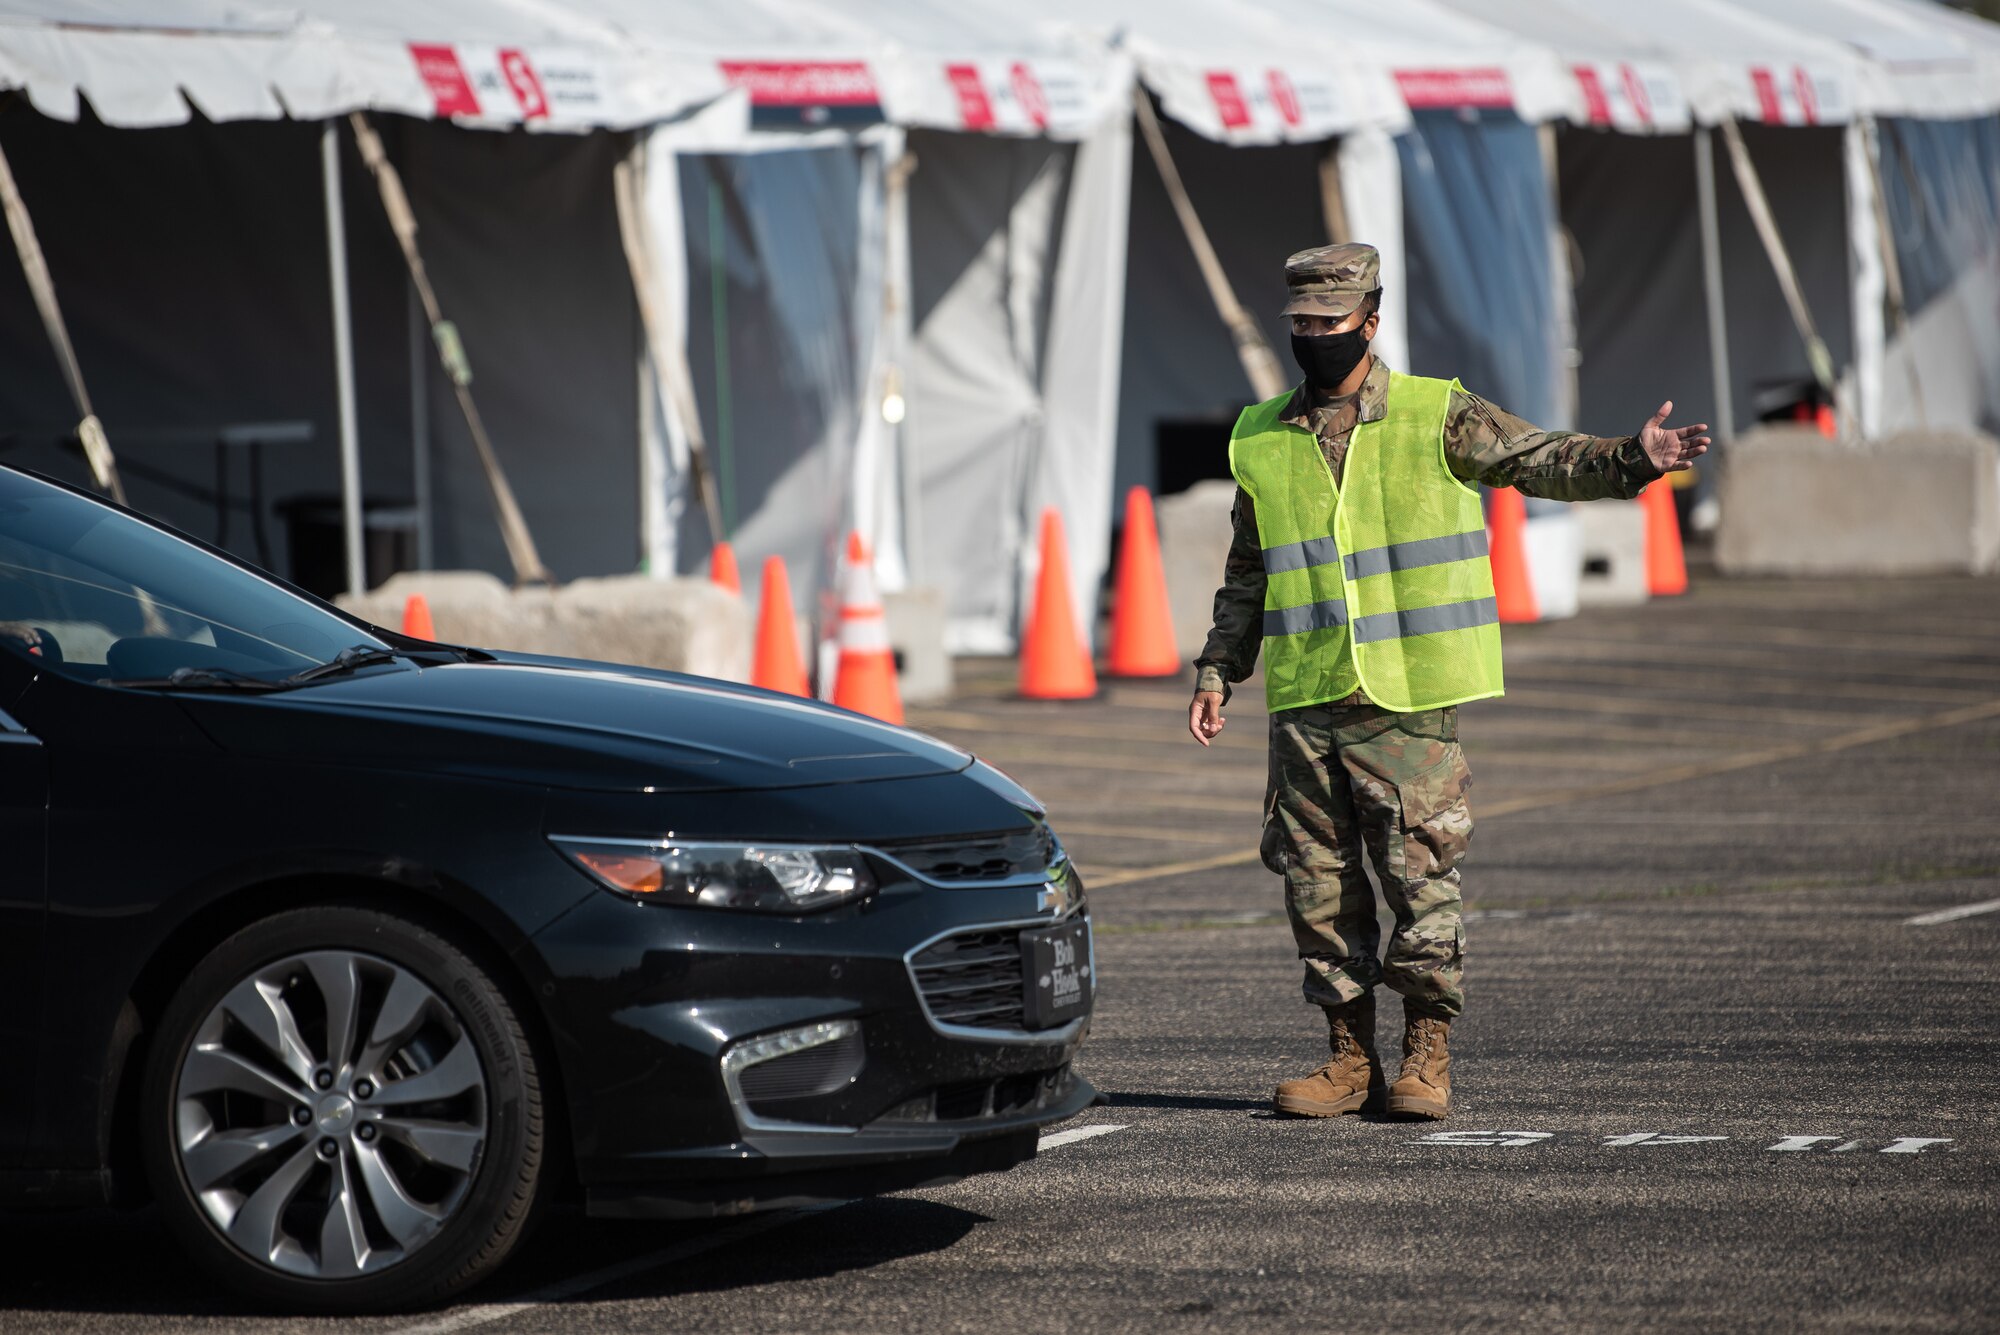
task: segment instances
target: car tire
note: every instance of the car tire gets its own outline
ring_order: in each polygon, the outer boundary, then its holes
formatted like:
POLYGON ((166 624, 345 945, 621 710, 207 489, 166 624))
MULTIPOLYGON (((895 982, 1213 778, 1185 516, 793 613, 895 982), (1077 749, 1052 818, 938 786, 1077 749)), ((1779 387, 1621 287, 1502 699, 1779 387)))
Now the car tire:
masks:
POLYGON ((435 1306, 492 1273, 522 1240, 550 1186, 541 1085, 534 1047, 507 996, 466 952, 430 927, 384 912, 350 905, 289 910, 244 927, 207 953, 176 992, 151 1039, 141 1091, 141 1141, 154 1194, 169 1228, 196 1261, 237 1292, 286 1309, 319 1312, 381 1311, 435 1306))

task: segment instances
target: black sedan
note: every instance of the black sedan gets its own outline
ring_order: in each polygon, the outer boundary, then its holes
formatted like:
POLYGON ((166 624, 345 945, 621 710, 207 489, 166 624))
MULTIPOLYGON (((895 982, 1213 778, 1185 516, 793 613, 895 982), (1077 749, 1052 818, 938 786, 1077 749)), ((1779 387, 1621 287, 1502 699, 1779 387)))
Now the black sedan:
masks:
POLYGON ((936 740, 811 702, 691 676, 418 642, 357 621, 198 542, 47 479, 0 467, 0 1039, 15 1056, 0 1089, 0 1203, 19 1208, 152 1200, 187 1250, 238 1289, 285 1306, 354 1311, 436 1303, 494 1270, 558 1192, 575 1192, 596 1216, 687 1219, 894 1190, 1007 1167, 1034 1155, 1038 1128, 1085 1108, 1094 1091, 1071 1070, 1093 1002, 1091 937, 1081 885, 1034 798, 996 770, 936 740))

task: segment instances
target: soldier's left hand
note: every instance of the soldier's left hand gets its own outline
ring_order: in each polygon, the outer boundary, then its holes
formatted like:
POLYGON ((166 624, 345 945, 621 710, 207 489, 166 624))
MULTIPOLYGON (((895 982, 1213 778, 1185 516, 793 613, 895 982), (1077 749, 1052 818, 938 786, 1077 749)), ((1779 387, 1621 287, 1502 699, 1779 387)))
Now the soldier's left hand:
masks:
POLYGON ((1681 471, 1691 467, 1694 459, 1707 452, 1711 440, 1705 433, 1708 429, 1707 423, 1678 428, 1668 428, 1663 425, 1674 404, 1667 400, 1643 427, 1638 437, 1642 449, 1652 463, 1662 474, 1681 471))

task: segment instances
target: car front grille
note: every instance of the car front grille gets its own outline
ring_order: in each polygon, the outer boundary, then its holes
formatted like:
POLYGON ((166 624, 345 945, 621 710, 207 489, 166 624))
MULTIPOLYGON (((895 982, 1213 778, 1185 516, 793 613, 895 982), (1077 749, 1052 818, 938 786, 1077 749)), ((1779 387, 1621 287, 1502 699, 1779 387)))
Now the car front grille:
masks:
POLYGON ((1025 1001, 1020 939, 1021 927, 972 929, 940 939, 909 959, 915 982, 935 1023, 998 1030, 1022 1030, 1025 1026, 1025 1001))
POLYGON ((880 851, 925 879, 942 884, 971 884, 1025 877, 1043 877, 1063 859, 1060 845, 1047 825, 1038 823, 1029 829, 940 840, 929 840, 879 845, 880 851))

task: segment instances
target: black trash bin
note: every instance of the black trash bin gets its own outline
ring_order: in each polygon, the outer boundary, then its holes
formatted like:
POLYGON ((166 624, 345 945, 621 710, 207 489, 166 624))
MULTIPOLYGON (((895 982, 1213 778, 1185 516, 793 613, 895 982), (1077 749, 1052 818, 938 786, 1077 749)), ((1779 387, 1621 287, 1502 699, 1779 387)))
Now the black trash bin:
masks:
MULTIPOLYGON (((342 500, 338 496, 307 495, 280 502, 277 507, 287 528, 290 582, 326 599, 347 591, 342 500)), ((369 497, 362 506, 364 572, 368 588, 375 588, 396 573, 416 568, 418 544, 418 511, 410 503, 369 497)))

